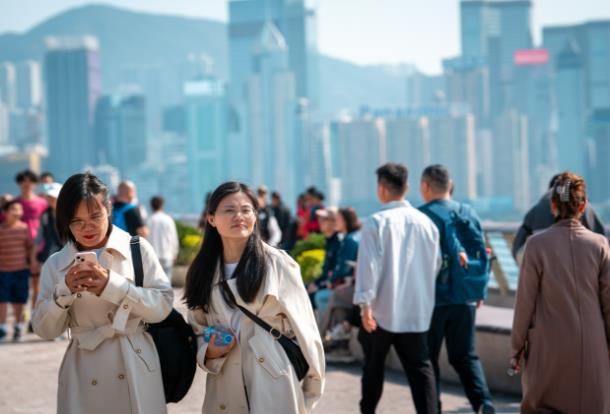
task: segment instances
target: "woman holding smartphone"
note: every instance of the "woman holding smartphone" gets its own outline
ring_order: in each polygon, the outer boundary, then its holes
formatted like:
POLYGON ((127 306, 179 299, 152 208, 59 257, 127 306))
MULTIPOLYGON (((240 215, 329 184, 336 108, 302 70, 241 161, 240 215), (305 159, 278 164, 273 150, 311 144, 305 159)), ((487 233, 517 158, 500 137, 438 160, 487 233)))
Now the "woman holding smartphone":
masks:
POLYGON ((56 221, 58 233, 65 246, 47 260, 42 270, 40 296, 32 320, 34 332, 44 339, 53 339, 70 328, 71 338, 59 372, 57 412, 61 414, 82 413, 130 413, 134 414, 167 413, 158 355, 152 338, 145 331, 145 323, 162 322, 172 309, 173 291, 150 244, 141 238, 140 243, 144 273, 143 287, 135 287, 129 234, 112 225, 108 188, 96 176, 86 173, 73 175, 64 184, 58 197, 56 221))
POLYGON ((228 182, 219 186, 210 198, 204 232, 204 242, 187 275, 185 297, 189 310, 189 321, 200 338, 197 359, 199 366, 208 373, 203 411, 207 414, 220 413, 307 413, 321 397, 324 381, 324 354, 313 311, 302 281, 298 265, 283 251, 270 247, 261 240, 257 228, 257 198, 246 185, 236 182, 228 182), (285 351, 271 333, 257 325, 238 308, 235 303, 245 308, 286 336, 296 340, 309 366, 306 376, 300 382, 285 351), (234 339, 225 345, 218 345, 213 336, 207 343, 202 335, 209 326, 231 332, 234 339))

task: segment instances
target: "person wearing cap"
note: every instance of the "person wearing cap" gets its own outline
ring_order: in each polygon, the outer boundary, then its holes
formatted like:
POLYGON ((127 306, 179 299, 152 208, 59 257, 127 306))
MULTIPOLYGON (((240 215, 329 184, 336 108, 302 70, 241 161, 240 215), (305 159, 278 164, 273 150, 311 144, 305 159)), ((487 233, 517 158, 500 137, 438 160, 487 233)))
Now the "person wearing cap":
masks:
POLYGON ((338 253, 341 246, 341 235, 336 229, 336 220, 339 210, 335 207, 327 207, 325 208, 316 210, 316 215, 320 225, 320 229, 326 240, 325 247, 325 256, 321 274, 312 282, 308 286, 308 291, 314 307, 318 309, 320 315, 323 315, 331 293, 329 288, 333 272, 336 266, 338 253))

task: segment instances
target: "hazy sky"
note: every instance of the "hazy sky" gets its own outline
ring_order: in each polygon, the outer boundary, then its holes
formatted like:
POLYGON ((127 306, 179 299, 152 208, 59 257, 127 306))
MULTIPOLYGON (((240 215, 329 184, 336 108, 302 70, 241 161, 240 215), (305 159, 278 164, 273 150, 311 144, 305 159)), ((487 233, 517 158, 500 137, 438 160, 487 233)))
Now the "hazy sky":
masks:
MULTIPOLYGON (((442 58, 459 54, 459 0, 307 0, 318 8, 318 39, 320 50, 324 53, 362 64, 412 62, 425 72, 440 72, 440 62, 442 58)), ((534 35, 537 42, 540 37, 541 27, 551 24, 573 23, 593 19, 610 19, 610 0, 534 0, 533 13, 534 35)), ((85 0, 0 0, 0 33, 8 31, 24 31, 48 17, 69 8, 90 3, 85 0)), ((137 10, 171 14, 204 17, 227 21, 227 0, 107 0, 99 2, 137 10)))

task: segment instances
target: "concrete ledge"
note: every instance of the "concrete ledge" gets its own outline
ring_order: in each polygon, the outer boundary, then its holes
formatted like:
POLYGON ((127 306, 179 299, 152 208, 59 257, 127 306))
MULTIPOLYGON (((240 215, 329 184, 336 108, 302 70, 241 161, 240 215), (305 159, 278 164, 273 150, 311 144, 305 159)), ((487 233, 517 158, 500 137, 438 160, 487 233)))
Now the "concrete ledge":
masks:
MULTIPOLYGON (((513 314, 512 309, 488 306, 483 306, 477 312, 476 341, 477 353, 484 368, 488 385, 492 392, 520 395, 521 391, 520 376, 509 377, 506 373, 510 354, 510 338, 513 314)), ((459 384, 459 378, 448 361, 444 345, 440 359, 441 379, 450 383, 459 384)), ((361 347, 357 340, 357 331, 355 328, 350 343, 350 350, 360 361, 363 357, 361 347)), ((389 368, 402 371, 402 366, 393 348, 389 354, 385 365, 389 368)))
POLYGON ((510 290, 504 294, 499 288, 489 288, 487 297, 486 304, 495 307, 500 307, 504 308, 513 309, 515 301, 515 290, 510 290))

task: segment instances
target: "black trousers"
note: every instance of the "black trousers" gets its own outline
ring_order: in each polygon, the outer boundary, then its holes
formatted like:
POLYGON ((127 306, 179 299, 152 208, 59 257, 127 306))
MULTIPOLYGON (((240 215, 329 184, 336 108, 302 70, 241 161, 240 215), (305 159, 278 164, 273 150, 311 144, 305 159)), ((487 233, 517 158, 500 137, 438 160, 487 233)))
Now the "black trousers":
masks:
POLYGON ((438 412, 441 413, 440 400, 440 373, 438 360, 444 338, 446 341, 446 346, 449 362, 458 374, 466 395, 474 411, 477 412, 482 404, 487 401, 491 403, 491 396, 486 381, 481 362, 476 354, 475 343, 475 321, 476 307, 472 305, 459 305, 437 306, 434 310, 429 333, 429 342, 430 354, 435 374, 439 405, 438 412))
POLYGON ((427 345, 427 332, 419 333, 393 333, 385 330, 378 326, 372 333, 368 333, 361 328, 358 335, 358 339, 363 348, 364 356, 364 361, 362 381, 362 398, 360 402, 361 414, 374 414, 382 394, 384 381, 385 361, 391 346, 394 346, 404 370, 410 386, 415 407, 418 414, 435 414, 437 409, 437 399, 434 375, 427 345))

